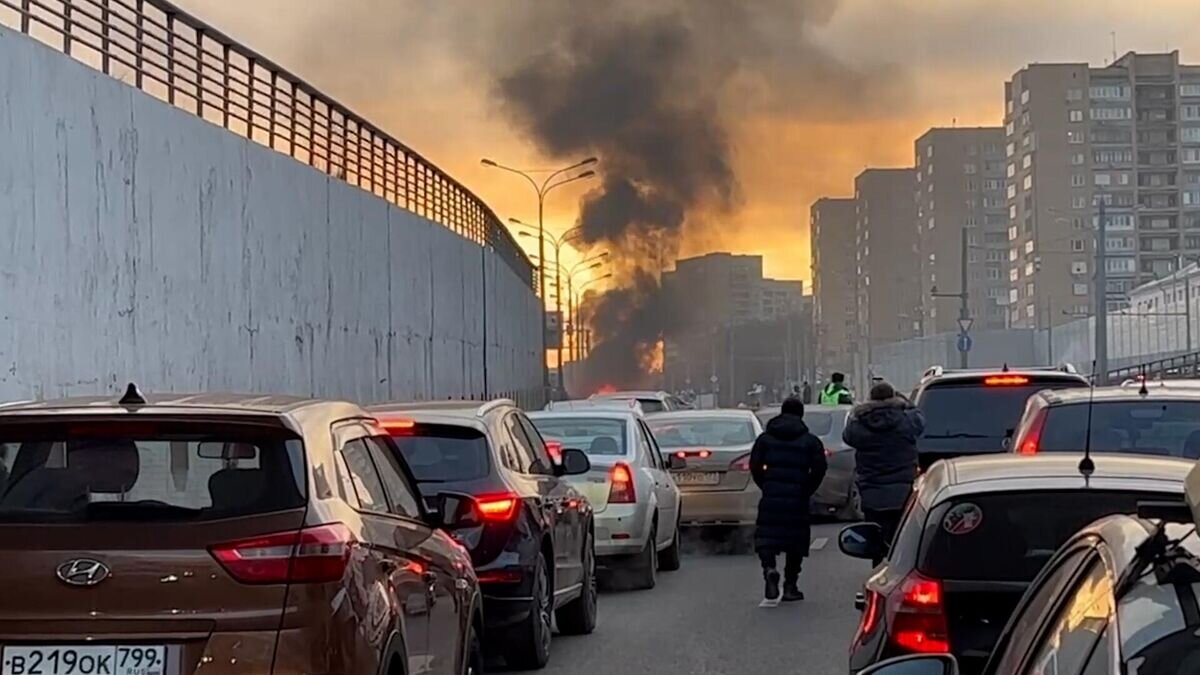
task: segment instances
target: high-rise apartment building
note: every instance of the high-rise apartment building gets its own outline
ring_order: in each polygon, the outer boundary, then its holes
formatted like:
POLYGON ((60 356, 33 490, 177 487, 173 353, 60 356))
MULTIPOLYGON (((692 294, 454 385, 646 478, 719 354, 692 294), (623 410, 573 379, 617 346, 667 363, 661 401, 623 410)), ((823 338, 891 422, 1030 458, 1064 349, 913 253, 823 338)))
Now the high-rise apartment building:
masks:
POLYGON ((967 272, 968 310, 976 328, 1005 328, 1008 291, 1007 265, 1008 247, 1007 234, 1008 220, 1005 196, 1004 130, 1000 127, 977 128, 933 128, 915 141, 916 219, 919 251, 923 332, 929 334, 957 331, 961 302, 954 298, 934 298, 932 293, 959 293, 962 289, 962 235, 967 237, 967 272))
POLYGON ((838 371, 849 372, 853 366, 853 347, 857 324, 855 240, 856 222, 854 198, 822 198, 815 202, 810 208, 810 242, 813 306, 813 321, 817 345, 816 364, 828 372, 838 371))
POLYGON ((1180 65, 1178 52, 1162 54, 1127 54, 1107 67, 1096 68, 1083 64, 1033 64, 1020 71, 1005 85, 1009 267, 1011 323, 1019 327, 1045 327, 1091 312, 1098 203, 1103 200, 1106 212, 1107 302, 1112 309, 1126 306, 1129 289, 1174 271, 1182 257, 1200 254, 1200 66, 1180 65))
POLYGON ((872 348, 876 345, 908 339, 921 334, 922 317, 920 273, 914 192, 916 183, 914 169, 868 169, 855 178, 855 208, 856 214, 855 255, 857 331, 855 338, 859 365, 870 365, 872 348))

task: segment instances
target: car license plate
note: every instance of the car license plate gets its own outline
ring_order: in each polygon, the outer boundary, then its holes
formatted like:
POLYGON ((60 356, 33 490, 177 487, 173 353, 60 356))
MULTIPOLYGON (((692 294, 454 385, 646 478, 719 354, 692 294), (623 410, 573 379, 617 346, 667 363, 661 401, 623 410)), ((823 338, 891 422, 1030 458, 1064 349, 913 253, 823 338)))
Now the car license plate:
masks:
POLYGON ((166 658, 167 650, 165 646, 12 646, 4 648, 0 668, 0 675, 166 675, 166 658))
POLYGON ((686 472, 684 473, 676 474, 675 478, 677 485, 716 485, 720 483, 720 472, 686 472))

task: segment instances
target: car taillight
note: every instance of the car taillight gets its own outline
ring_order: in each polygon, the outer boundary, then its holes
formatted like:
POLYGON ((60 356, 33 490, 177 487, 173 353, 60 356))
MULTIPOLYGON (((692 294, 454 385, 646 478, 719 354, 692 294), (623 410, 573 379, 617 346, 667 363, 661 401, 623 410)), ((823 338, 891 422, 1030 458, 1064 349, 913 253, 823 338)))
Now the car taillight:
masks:
POLYGON ((294 531, 274 534, 212 546, 209 551, 228 573, 239 582, 250 584, 316 583, 338 581, 344 576, 350 553, 356 542, 350 530, 343 524, 338 523, 294 531))
POLYGON ((617 463, 610 471, 610 478, 611 486, 608 503, 636 503, 636 495, 632 472, 627 464, 617 463))
POLYGON ((750 471, 750 466, 751 454, 748 453, 734 460, 730 465, 730 471, 739 471, 746 472, 750 471))
POLYGON ((913 574, 906 578, 889 598, 890 636, 894 645, 907 652, 924 653, 944 653, 949 651, 948 630, 941 582, 913 574))
POLYGON ((476 497, 478 508, 484 520, 492 522, 502 522, 511 520, 516 513, 519 500, 515 494, 508 493, 493 495, 484 495, 476 497))
POLYGON ((881 613, 881 606, 883 603, 883 598, 880 594, 871 591, 867 591, 866 596, 866 604, 863 610, 859 626, 853 644, 861 644, 865 638, 871 635, 878 626, 881 613))
POLYGON ((984 379, 985 386, 1016 386, 1028 384, 1030 380, 1026 377, 1017 375, 1003 375, 988 377, 984 379))
POLYGON ((1037 454, 1039 450, 1040 438, 1043 432, 1047 416, 1046 409, 1042 408, 1036 415, 1024 437, 1019 442, 1017 449, 1017 453, 1021 455, 1033 455, 1037 454))

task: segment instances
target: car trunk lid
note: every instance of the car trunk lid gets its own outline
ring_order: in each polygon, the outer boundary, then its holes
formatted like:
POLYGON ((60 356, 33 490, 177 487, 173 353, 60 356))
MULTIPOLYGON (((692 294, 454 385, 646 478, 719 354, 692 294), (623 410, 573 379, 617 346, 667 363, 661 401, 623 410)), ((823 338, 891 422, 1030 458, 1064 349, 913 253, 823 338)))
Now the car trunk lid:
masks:
POLYGON ((742 491, 748 486, 750 479, 748 456, 753 445, 709 448, 705 447, 671 448, 669 452, 684 459, 687 466, 683 469, 672 472, 678 486, 682 492, 707 492, 742 491))

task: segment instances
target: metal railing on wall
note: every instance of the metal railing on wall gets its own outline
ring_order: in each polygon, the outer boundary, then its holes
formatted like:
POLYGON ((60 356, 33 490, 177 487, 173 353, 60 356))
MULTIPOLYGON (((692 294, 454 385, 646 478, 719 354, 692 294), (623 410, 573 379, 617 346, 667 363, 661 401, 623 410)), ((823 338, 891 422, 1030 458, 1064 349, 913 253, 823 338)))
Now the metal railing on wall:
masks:
POLYGON ((164 0, 0 0, 0 22, 161 100, 297 160, 435 222, 480 245, 493 249, 524 282, 534 287, 534 268, 500 220, 482 200, 420 155, 283 68, 164 0))

